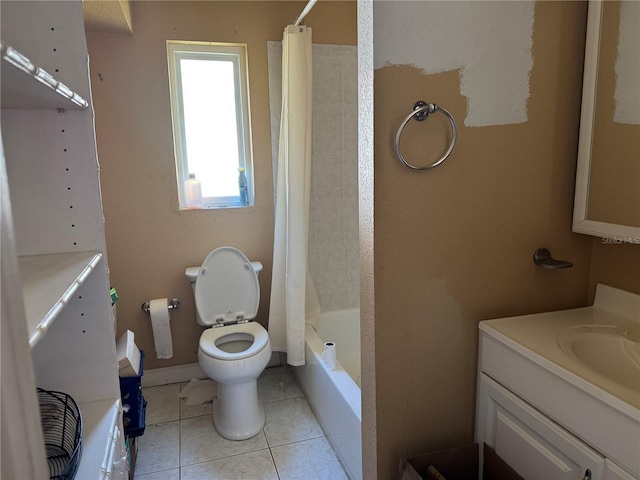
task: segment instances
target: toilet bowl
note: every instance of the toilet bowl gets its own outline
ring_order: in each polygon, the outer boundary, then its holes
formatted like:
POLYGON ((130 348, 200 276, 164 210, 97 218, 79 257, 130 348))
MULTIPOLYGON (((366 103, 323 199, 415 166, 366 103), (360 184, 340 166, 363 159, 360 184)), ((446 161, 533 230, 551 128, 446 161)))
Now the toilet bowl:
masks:
POLYGON ((202 334, 199 341, 198 358, 199 364, 206 374, 218 383, 217 399, 213 402, 213 423, 219 434, 227 439, 240 440, 250 438, 261 431, 265 422, 264 411, 257 394, 257 378, 267 366, 271 356, 271 346, 267 331, 258 323, 253 321, 257 313, 260 294, 257 273, 263 268, 259 262, 250 262, 243 253, 232 247, 220 247, 211 252, 200 267, 190 267, 184 272, 192 283, 196 305, 196 319, 199 324, 208 327, 202 334))

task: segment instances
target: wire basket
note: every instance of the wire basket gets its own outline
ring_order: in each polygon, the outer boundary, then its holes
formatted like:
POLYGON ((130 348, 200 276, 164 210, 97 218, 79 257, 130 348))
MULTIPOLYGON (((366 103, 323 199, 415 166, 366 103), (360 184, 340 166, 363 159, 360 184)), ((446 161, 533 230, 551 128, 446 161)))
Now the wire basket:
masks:
POLYGON ((82 422, 80 410, 74 400, 68 395, 61 392, 49 391, 37 388, 43 434, 48 465, 50 473, 50 479, 61 480, 74 479, 80 460, 82 451, 82 422))

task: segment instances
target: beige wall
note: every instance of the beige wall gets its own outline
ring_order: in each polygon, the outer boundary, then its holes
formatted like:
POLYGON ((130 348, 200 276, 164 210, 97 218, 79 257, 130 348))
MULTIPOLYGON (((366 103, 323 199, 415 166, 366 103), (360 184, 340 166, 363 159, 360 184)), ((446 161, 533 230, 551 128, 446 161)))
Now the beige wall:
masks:
MULTIPOLYGON (((364 451, 365 461, 377 458, 377 478, 394 478, 400 457, 463 444, 473 441, 478 321, 485 319, 587 305, 592 238, 571 233, 587 2, 537 2, 535 8, 533 55, 527 122, 519 124, 465 128, 466 100, 460 93, 459 70, 428 75, 410 66, 389 66, 375 70, 374 274, 375 298, 375 411, 363 410, 367 425, 375 415, 377 446, 375 454, 364 451), (413 172, 400 165, 393 151, 393 140, 398 126, 418 98, 439 103, 459 119, 459 141, 451 158, 438 168, 425 172, 413 172), (575 263, 571 269, 549 271, 536 267, 531 259, 536 247, 548 247, 554 256, 575 263)), ((404 133, 413 140, 404 143, 406 158, 423 159, 441 150, 447 124, 434 117, 404 133)), ((466 25, 451 25, 451 35, 459 35, 466 25)), ((373 30, 374 47, 392 39, 378 37, 373 30)), ((429 32, 416 32, 428 41, 429 32)))
MULTIPOLYGON (((133 36, 89 32, 87 38, 91 61, 91 77, 96 119, 97 138, 112 285, 118 289, 118 334, 129 328, 135 332, 137 345, 146 352, 146 369, 197 362, 197 347, 201 329, 196 323, 193 297, 183 269, 199 264, 212 249, 221 245, 231 245, 240 249, 252 260, 259 260, 266 266, 260 275, 261 299, 258 319, 263 325, 267 324, 273 229, 273 203, 267 63, 267 40, 280 40, 285 25, 297 17, 306 2, 144 2, 132 2, 133 36), (165 44, 166 39, 248 43, 248 50, 256 195, 255 206, 250 208, 206 211, 178 211, 165 44), (140 310, 141 303, 157 297, 179 297, 183 308, 172 313, 173 359, 160 361, 155 358, 149 316, 140 310)), ((307 17, 306 24, 312 27, 314 43, 356 44, 356 2, 319 2, 307 17)))
POLYGON ((589 296, 591 304, 595 295, 596 286, 600 283, 631 292, 640 294, 640 245, 618 243, 608 239, 594 238, 592 250, 590 282, 589 296))

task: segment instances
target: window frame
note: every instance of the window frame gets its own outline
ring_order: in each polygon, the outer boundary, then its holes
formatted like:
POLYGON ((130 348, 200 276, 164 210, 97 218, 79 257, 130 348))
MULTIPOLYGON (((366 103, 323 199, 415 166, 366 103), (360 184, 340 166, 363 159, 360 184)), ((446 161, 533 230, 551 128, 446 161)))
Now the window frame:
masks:
POLYGON ((186 200, 185 183, 189 176, 188 161, 185 138, 185 126, 180 63, 180 59, 207 59, 231 61, 233 65, 236 112, 236 125, 238 140, 238 167, 244 167, 247 179, 248 205, 241 205, 239 196, 203 197, 203 209, 209 209, 247 207, 254 205, 254 176, 252 138, 250 114, 247 43, 230 43, 166 40, 167 50, 172 118, 172 124, 179 206, 179 210, 186 210, 186 200))

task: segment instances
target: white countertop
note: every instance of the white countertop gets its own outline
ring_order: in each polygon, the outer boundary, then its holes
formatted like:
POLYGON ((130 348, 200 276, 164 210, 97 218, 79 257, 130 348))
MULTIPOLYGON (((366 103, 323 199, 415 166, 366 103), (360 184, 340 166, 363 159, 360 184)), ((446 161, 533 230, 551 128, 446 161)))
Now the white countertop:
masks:
MULTIPOLYGON (((594 306, 576 309, 504 318, 480 322, 480 330, 495 337, 494 331, 504 336, 552 363, 545 362, 547 368, 554 369, 554 365, 569 372, 577 377, 633 407, 637 413, 640 408, 640 369, 638 373, 637 388, 634 381, 631 386, 623 385, 595 371, 564 352, 558 342, 558 336, 563 330, 584 325, 599 326, 617 326, 640 325, 640 296, 602 285, 598 285, 594 306)), ((564 376, 561 371, 555 368, 557 374, 564 376)))

